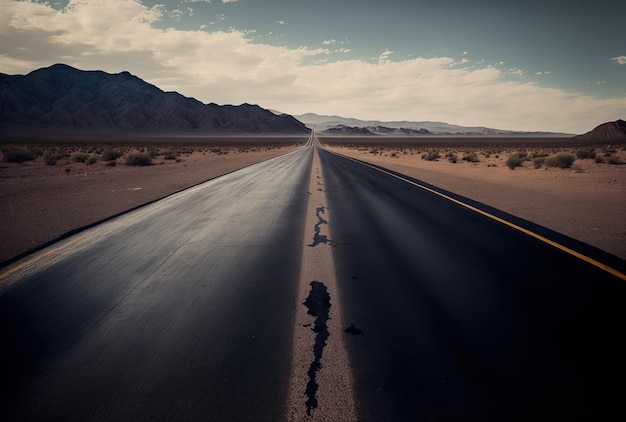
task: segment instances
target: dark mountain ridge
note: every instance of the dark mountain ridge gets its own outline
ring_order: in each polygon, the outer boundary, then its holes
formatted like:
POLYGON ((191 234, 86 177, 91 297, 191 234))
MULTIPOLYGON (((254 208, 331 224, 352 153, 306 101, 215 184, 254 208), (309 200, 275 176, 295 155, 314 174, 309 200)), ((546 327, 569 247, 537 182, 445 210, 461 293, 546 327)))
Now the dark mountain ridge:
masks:
POLYGON ((191 132, 196 133, 306 133, 310 130, 293 117, 285 114, 277 115, 256 105, 244 104, 238 106, 230 105, 205 104, 193 98, 189 98, 175 92, 166 92, 127 72, 112 74, 101 71, 84 71, 62 64, 57 64, 50 67, 36 70, 24 76, 0 74, 0 124, 6 128, 46 128, 90 130, 191 132))
POLYGON ((619 140, 621 141, 626 140, 626 121, 619 119, 617 121, 604 123, 599 125, 592 130, 584 134, 576 136, 576 138, 585 139, 608 140, 619 140))

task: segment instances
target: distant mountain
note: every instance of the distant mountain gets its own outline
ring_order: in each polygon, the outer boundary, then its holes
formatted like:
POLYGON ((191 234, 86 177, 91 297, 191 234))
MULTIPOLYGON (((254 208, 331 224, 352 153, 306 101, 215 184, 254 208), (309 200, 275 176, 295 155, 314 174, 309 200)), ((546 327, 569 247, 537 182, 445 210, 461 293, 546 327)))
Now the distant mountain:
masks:
POLYGON ((592 130, 584 134, 576 136, 576 138, 583 139, 610 140, 619 140, 621 141, 626 140, 626 121, 620 119, 613 122, 609 122, 602 124, 598 126, 592 130))
POLYGON ((432 133, 425 129, 392 128, 381 126, 353 127, 340 124, 325 129, 320 133, 324 134, 337 135, 384 135, 399 136, 406 135, 411 136, 428 135, 432 135, 432 133))
POLYGON ((412 136, 419 135, 464 136, 537 136, 564 137, 571 136, 571 134, 544 132, 528 132, 497 129, 482 127, 467 127, 440 122, 422 121, 415 122, 407 121, 390 121, 362 120, 332 115, 319 115, 312 113, 305 113, 307 114, 295 115, 294 117, 308 126, 320 132, 324 132, 328 129, 342 125, 360 128, 367 128, 372 132, 381 135, 408 135, 412 136), (388 131, 385 134, 386 129, 393 129, 393 131, 388 131), (384 129, 371 129, 380 127, 384 129))
POLYGON ((324 134, 355 135, 375 135, 369 129, 361 127, 352 127, 340 124, 336 126, 330 127, 322 131, 324 134))
POLYGON ((401 135, 413 136, 428 135, 433 135, 433 133, 426 129, 422 128, 418 129, 404 128, 405 127, 397 128, 391 128, 383 126, 377 125, 379 126, 370 126, 366 127, 369 131, 375 134, 386 135, 400 136, 401 135))
POLYGON ((308 133, 308 129, 293 117, 285 114, 277 115, 256 105, 244 104, 238 106, 228 105, 204 104, 195 99, 186 97, 176 92, 165 92, 127 72, 111 74, 100 71, 84 71, 62 64, 57 64, 50 67, 36 70, 24 76, 0 74, 0 116, 1 132, 31 128, 64 129, 87 131, 98 130, 161 132, 226 133, 308 133))

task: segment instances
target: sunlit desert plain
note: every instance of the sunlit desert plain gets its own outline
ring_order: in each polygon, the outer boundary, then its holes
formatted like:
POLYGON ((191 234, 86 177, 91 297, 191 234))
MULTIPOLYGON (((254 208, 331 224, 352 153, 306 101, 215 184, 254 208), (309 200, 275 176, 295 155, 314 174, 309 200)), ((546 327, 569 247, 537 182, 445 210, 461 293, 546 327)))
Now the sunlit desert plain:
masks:
POLYGON ((345 155, 385 167, 490 206, 584 242, 620 257, 626 258, 626 161, 626 144, 622 142, 599 142, 581 141, 565 138, 548 139, 544 138, 423 138, 417 139, 395 138, 381 138, 319 137, 327 148, 345 155))
MULTIPOLYGON (((325 147, 342 154, 388 168, 543 226, 589 244, 624 259, 626 255, 626 164, 626 144, 618 142, 597 143, 567 139, 474 138, 330 137, 321 135, 320 140, 325 147)), ((2 146, 3 155, 0 164, 0 213, 4 216, 3 241, 0 247, 0 262, 9 261, 68 233, 207 180, 269 158, 287 153, 303 146, 307 137, 255 137, 203 138, 179 140, 168 138, 111 142, 103 141, 35 142, 7 143, 2 146), (22 161, 9 158, 14 151, 30 152, 33 158, 22 161)))
POLYGON ((59 141, 6 143, 0 147, 3 152, 0 161, 0 213, 3 217, 0 248, 0 263, 20 256, 68 233, 205 181, 267 159, 293 151, 305 143, 307 137, 199 137, 183 139, 163 137, 141 140, 59 141), (25 154, 26 160, 11 158, 15 153, 25 154))

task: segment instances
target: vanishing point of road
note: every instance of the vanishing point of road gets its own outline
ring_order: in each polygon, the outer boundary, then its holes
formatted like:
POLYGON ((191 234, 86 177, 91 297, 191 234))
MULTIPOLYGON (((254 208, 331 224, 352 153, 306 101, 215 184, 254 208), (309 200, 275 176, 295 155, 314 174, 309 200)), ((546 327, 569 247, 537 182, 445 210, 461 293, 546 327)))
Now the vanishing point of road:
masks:
POLYGON ((626 282, 624 262, 576 241, 414 179, 324 150, 313 133, 303 149, 222 176, 88 229, 0 270, 1 419, 5 420, 189 420, 556 421, 626 421, 626 348, 622 339, 626 318, 626 282))

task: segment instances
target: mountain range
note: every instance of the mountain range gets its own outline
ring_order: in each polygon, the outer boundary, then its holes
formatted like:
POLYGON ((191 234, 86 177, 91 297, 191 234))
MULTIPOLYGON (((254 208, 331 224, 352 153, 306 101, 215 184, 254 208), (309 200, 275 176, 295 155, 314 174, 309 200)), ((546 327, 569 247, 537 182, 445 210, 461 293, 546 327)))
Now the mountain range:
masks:
MULTIPOLYGON (((68 131, 84 135, 90 133, 118 133, 126 135, 134 133, 207 134, 307 134, 311 128, 321 133, 340 135, 439 136, 486 136, 569 137, 573 134, 545 132, 525 132, 479 127, 467 127, 440 122, 422 121, 370 121, 310 113, 294 116, 265 109, 252 104, 228 105, 206 104, 175 92, 166 92, 127 72, 112 74, 101 71, 83 71, 61 63, 36 70, 26 75, 9 75, 0 73, 0 135, 37 133, 48 134, 57 131, 68 131)), ((626 140, 626 121, 618 120, 603 124, 576 138, 626 140)))
POLYGON ((100 71, 83 71, 60 63, 49 67, 36 70, 24 76, 0 74, 0 122, 3 133, 11 132, 18 133, 25 130, 41 128, 47 129, 79 130, 83 133, 91 130, 106 131, 182 132, 209 134, 282 133, 308 133, 309 129, 293 117, 285 114, 278 115, 256 105, 244 104, 238 106, 230 105, 204 104, 195 99, 186 97, 176 92, 166 92, 127 72, 111 74, 100 71))
POLYGON ((507 130, 484 127, 467 127, 442 122, 422 121, 392 121, 362 120, 332 115, 320 115, 312 113, 307 113, 293 116, 316 131, 331 134, 371 134, 399 136, 403 135, 418 136, 422 135, 455 136, 505 136, 554 137, 569 137, 573 134, 546 132, 528 132, 507 130))

